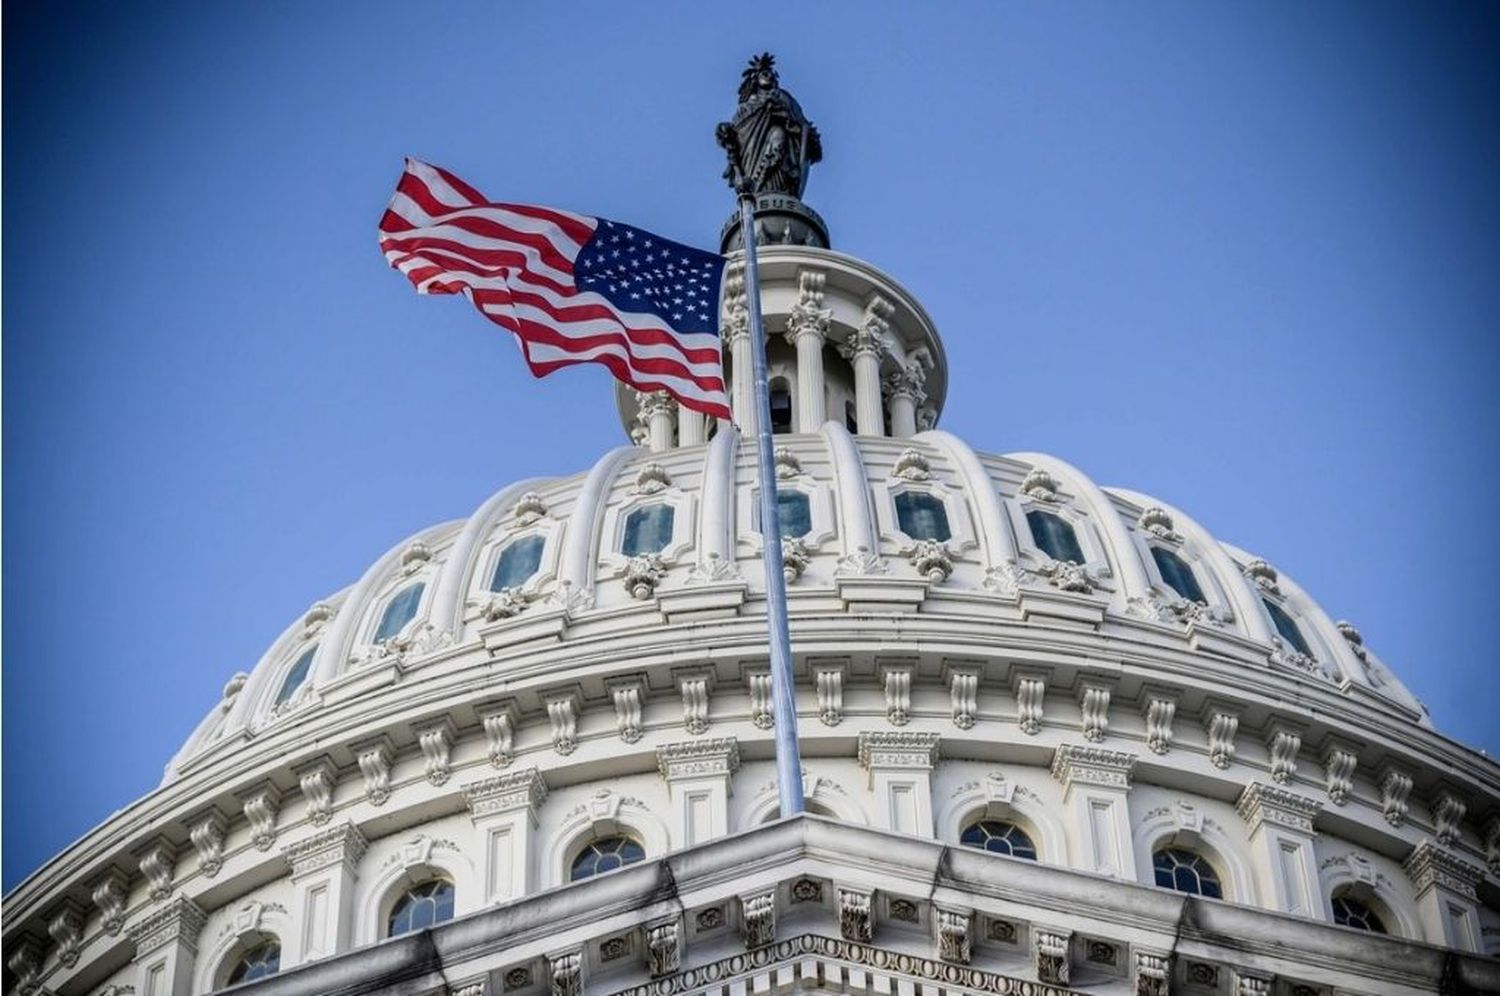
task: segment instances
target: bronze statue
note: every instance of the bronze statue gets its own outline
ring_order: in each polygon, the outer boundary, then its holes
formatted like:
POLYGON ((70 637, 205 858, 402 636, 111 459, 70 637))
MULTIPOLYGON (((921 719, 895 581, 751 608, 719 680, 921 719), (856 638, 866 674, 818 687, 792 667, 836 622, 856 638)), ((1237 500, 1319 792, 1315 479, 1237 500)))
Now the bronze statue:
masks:
POLYGON ((739 193, 752 195, 779 194, 800 199, 806 185, 808 168, 822 159, 820 133, 807 119, 795 98, 780 87, 774 57, 768 52, 751 59, 743 72, 739 92, 739 103, 732 121, 719 123, 715 135, 730 159, 724 176, 739 193))

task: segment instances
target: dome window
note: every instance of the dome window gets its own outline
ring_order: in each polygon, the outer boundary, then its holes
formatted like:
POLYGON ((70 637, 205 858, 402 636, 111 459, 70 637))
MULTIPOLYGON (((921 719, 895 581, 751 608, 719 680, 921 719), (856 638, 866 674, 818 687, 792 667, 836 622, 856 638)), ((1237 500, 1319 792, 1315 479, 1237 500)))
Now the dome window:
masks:
POLYGON ((281 949, 278 940, 272 938, 246 951, 238 957, 226 978, 224 985, 233 985, 267 977, 277 974, 279 970, 281 949))
POLYGON ((1192 852, 1176 848, 1166 848, 1154 852, 1153 859, 1156 886, 1187 894, 1219 899, 1223 898, 1219 875, 1201 856, 1192 852))
POLYGON ((491 591, 520 587, 538 572, 546 539, 540 535, 529 535, 507 545, 500 555, 490 587, 491 591))
POLYGON ((952 538, 944 504, 939 498, 925 492, 906 491, 895 495, 894 500, 899 529, 914 540, 946 541, 952 538))
POLYGON ((634 839, 624 836, 610 836, 591 841, 573 861, 570 872, 570 881, 579 881, 641 861, 645 856, 644 848, 634 839))
POLYGON ((397 593, 388 603, 382 615, 374 636, 374 643, 383 642, 397 635, 415 616, 418 609, 425 585, 419 582, 411 585, 397 593))
POLYGON ((1038 510, 1033 510, 1026 513, 1027 522, 1035 545, 1053 560, 1078 564, 1086 562, 1073 526, 1060 517, 1052 513, 1038 510))
POLYGON ((792 432, 792 397, 787 381, 783 378, 776 378, 769 385, 769 403, 772 434, 786 434, 792 432))
POLYGON ((963 845, 1001 854, 1034 861, 1037 857, 1035 845, 1027 834, 1013 822, 994 820, 980 820, 969 825, 963 832, 960 839, 963 845))
POLYGON ((433 879, 417 885, 405 891, 397 900, 388 918, 387 937, 393 937, 424 929, 452 919, 454 912, 455 886, 445 879, 433 879))
POLYGON ((623 530, 622 553, 629 557, 662 552, 671 542, 673 533, 674 511, 671 506, 663 504, 653 504, 634 510, 626 517, 623 530))
POLYGON ((1162 579, 1180 596, 1188 601, 1207 605, 1207 600, 1190 565, 1174 552, 1160 547, 1152 546, 1151 553, 1162 579))
POLYGON ((315 655, 318 646, 314 645, 302 653, 285 677, 276 698, 274 705, 281 706, 292 699, 308 677, 315 655))
MULTIPOLYGON (((801 537, 812 531, 810 501, 807 495, 798 490, 788 490, 778 490, 777 497, 778 517, 782 538, 801 537)), ((755 529, 758 533, 761 529, 759 496, 757 492, 753 497, 752 513, 755 529)))
POLYGON ((1262 598, 1262 600, 1270 616, 1279 635, 1297 651, 1310 658, 1314 656, 1309 645, 1301 633, 1299 628, 1289 614, 1280 606, 1271 600, 1262 598))
POLYGON ((1331 904, 1334 924, 1374 933, 1387 935, 1388 931, 1383 921, 1370 905, 1352 896, 1345 895, 1332 897, 1331 904))

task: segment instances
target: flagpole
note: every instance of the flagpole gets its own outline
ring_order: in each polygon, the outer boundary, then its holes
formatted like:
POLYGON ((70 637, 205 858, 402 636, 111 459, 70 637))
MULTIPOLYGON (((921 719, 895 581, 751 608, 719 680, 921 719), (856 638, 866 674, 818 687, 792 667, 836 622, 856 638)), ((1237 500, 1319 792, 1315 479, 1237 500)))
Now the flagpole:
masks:
POLYGON ((781 818, 805 811, 786 597, 786 588, 774 466, 764 329, 762 323, 754 217, 755 197, 750 191, 739 190, 740 229, 744 246, 744 273, 749 316, 757 422, 758 491, 767 603, 775 749, 781 818))

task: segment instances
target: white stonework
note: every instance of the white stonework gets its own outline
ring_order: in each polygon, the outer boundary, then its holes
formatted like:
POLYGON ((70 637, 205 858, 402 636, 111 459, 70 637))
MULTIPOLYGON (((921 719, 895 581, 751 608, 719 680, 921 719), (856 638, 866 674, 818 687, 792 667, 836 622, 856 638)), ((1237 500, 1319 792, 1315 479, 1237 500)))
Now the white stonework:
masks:
MULTIPOLYGON (((272 940, 280 946, 280 973, 236 992, 472 994, 829 992, 1234 993, 1434 993, 1455 979, 1477 991, 1499 989, 1500 767, 1444 737, 1353 626, 1336 626, 1286 572, 1214 539, 1185 512, 1157 498, 1099 484, 1043 453, 983 454, 938 428, 949 378, 942 343, 920 303, 871 265, 830 250, 774 245, 761 262, 770 367, 793 391, 793 432, 776 437, 780 484, 807 497, 809 531, 791 544, 789 600, 798 716, 772 716, 752 442, 651 396, 617 395, 627 427, 639 421, 641 445, 616 448, 576 477, 526 480, 501 490, 472 514, 398 542, 351 585, 296 618, 252 668, 230 682, 149 796, 119 811, 20 884, 3 904, 6 992, 180 996, 222 989, 238 958, 272 940), (777 822, 772 734, 794 720, 801 738, 809 816, 777 822), (452 884, 454 920, 415 934, 385 938, 402 896, 437 879, 452 884), (1157 888, 1154 861, 1166 849, 1197 856, 1219 881, 1221 901, 1157 888), (621 552, 630 514, 659 507, 673 516, 664 548, 642 559, 621 552), (1037 546, 1027 513, 1054 515, 1074 531, 1084 563, 1061 562, 1037 546), (540 550, 537 572, 518 587, 488 590, 506 545, 531 537, 540 550), (964 833, 981 820, 1025 834, 1036 861, 962 845, 964 833), (383 606, 413 583, 424 584, 416 617, 392 641, 372 642, 383 606), (1185 603, 1166 587, 1150 551, 1167 547, 1193 570, 1207 603, 1185 603), (638 863, 574 883, 576 862, 624 837, 645 855, 638 863), (947 518, 945 535, 908 535, 899 504, 918 499, 947 518), (1293 654, 1277 636, 1263 598, 1293 619, 1314 655, 1293 654), (1331 923, 1349 899, 1381 918, 1387 937, 1331 923), (281 693, 293 663, 314 651, 306 685, 281 693)), ((741 279, 726 290, 726 340, 741 371, 750 357, 741 279)))

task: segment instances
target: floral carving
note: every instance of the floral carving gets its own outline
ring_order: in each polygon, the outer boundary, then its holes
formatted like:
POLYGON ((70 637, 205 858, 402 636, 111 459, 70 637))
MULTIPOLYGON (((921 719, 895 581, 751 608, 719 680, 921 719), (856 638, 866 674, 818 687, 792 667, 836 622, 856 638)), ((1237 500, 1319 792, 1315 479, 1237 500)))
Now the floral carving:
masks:
POLYGON ((1055 587, 1063 591, 1089 594, 1094 588, 1094 583, 1084 566, 1068 561, 1059 561, 1048 558, 1042 565, 1039 571, 1055 587))
POLYGON ((803 469, 800 460, 790 449, 778 447, 774 451, 775 474, 778 480, 786 480, 802 475, 803 469))
POLYGON ((1008 598, 1017 598, 1024 584, 1030 579, 1030 573, 1013 562, 1008 562, 988 569, 982 582, 982 588, 1008 598))
POLYGON ((919 540, 908 554, 908 559, 916 570, 932 584, 939 584, 947 580, 953 573, 953 561, 951 553, 943 542, 932 540, 919 540))
POLYGON ((1180 541, 1181 537, 1174 530, 1174 523, 1169 513, 1159 506, 1151 506, 1143 511, 1138 520, 1138 527, 1158 538, 1173 542, 1180 541))
POLYGON ((842 575, 851 575, 856 576, 886 574, 889 570, 883 559, 864 545, 860 545, 854 553, 847 554, 839 560, 837 572, 842 575))
POLYGON ((915 449, 906 449, 900 455, 894 465, 892 472, 893 477, 909 481, 927 481, 930 477, 930 462, 925 456, 915 449))
POLYGON ((428 545, 420 541, 413 541, 402 553, 400 557, 400 569, 403 574, 410 575, 415 573, 431 560, 433 552, 428 545))
POLYGON ((1066 933, 1038 929, 1034 931, 1034 942, 1036 969, 1039 980, 1052 985, 1069 985, 1070 976, 1069 943, 1071 935, 1066 933))
POLYGON ((624 578, 626 589, 634 599, 643 600, 650 598, 666 576, 666 568, 660 555, 652 553, 632 557, 627 563, 624 569, 624 578))
POLYGON ((521 612, 527 607, 528 601, 519 587, 506 587, 486 594, 480 598, 470 601, 470 605, 476 607, 481 617, 485 620, 491 622, 513 617, 521 612))
POLYGON ((783 558, 783 573, 785 581, 789 584, 795 581, 804 573, 810 562, 810 553, 804 541, 799 537, 783 536, 781 541, 783 558))
POLYGON ((700 560, 689 569, 687 580, 688 585, 696 585, 720 583, 737 580, 742 576, 734 561, 725 558, 715 551, 709 551, 704 560, 700 560))
POLYGON ((973 918, 972 911, 940 908, 934 909, 938 948, 938 957, 944 961, 967 965, 971 957, 971 926, 973 918))
POLYGON ((872 896, 870 892, 853 889, 838 888, 839 919, 841 935, 848 940, 864 943, 868 943, 872 938, 873 931, 872 908, 872 896))
POLYGON ((649 462, 638 472, 635 484, 635 494, 652 495, 662 492, 672 485, 672 478, 665 468, 658 462, 649 462))
POLYGON ((1045 502, 1052 502, 1058 499, 1058 488, 1055 480, 1050 473, 1040 467, 1032 467, 1023 479, 1020 486, 1020 494, 1036 501, 1045 502))
POLYGON ((741 920, 746 947, 750 949, 765 947, 774 941, 775 929, 776 896, 774 890, 741 897, 741 920))
POLYGON ((548 510, 540 495, 534 491, 528 491, 522 495, 513 508, 512 513, 518 523, 524 526, 529 525, 547 516, 548 510))
POLYGON ((1279 583, 1279 576, 1276 570, 1264 560, 1256 559, 1251 561, 1242 568, 1244 575, 1250 580, 1262 591, 1274 594, 1280 594, 1279 583))

